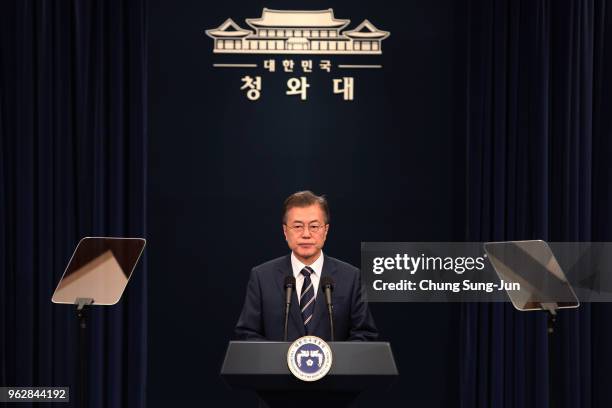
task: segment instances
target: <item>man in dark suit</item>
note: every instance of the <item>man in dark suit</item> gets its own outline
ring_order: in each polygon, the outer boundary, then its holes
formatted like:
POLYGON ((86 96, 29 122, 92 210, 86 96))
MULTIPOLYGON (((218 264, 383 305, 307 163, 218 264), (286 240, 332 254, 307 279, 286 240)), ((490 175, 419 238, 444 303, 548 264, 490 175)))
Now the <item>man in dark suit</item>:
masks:
POLYGON ((334 283, 332 295, 335 341, 359 340, 364 341, 375 340, 378 334, 367 304, 363 300, 359 269, 337 259, 324 255, 322 251, 329 229, 329 211, 326 199, 309 191, 294 193, 284 202, 283 231, 291 254, 267 262, 252 269, 242 312, 235 329, 236 336, 243 340, 259 340, 282 341, 284 336, 285 290, 284 284, 287 276, 295 276, 296 283, 291 302, 288 326, 288 341, 307 335, 315 335, 327 341, 332 339, 324 292, 319 286, 322 277, 330 277, 334 283))

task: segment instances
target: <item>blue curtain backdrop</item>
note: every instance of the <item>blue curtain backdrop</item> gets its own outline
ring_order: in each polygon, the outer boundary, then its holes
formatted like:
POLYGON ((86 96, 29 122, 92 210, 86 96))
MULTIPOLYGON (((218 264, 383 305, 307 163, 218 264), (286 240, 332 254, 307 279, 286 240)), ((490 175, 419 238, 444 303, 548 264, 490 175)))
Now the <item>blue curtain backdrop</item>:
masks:
MULTIPOLYGON (((146 137, 146 13, 144 0, 96 0, 48 1, 17 0, 2 2, 0 13, 0 363, 0 386, 72 386, 72 406, 76 406, 76 320, 73 306, 51 304, 50 297, 77 242, 84 236, 141 236, 145 235, 146 137)), ((122 301, 113 307, 95 307, 90 314, 90 407, 145 407, 147 303, 147 281, 142 260, 122 301)))
MULTIPOLYGON (((466 88, 463 102, 465 122, 467 166, 467 241, 538 239, 553 241, 611 241, 612 234, 612 3, 600 0, 468 0, 465 24, 466 88)), ((552 377, 556 388, 552 406, 561 407, 612 407, 610 368, 612 364, 612 309, 606 304, 583 304, 578 310, 561 312, 554 348, 548 351, 545 313, 518 312, 509 304, 469 304, 462 307, 461 360, 461 406, 466 407, 548 407, 548 356, 557 363, 552 377)))

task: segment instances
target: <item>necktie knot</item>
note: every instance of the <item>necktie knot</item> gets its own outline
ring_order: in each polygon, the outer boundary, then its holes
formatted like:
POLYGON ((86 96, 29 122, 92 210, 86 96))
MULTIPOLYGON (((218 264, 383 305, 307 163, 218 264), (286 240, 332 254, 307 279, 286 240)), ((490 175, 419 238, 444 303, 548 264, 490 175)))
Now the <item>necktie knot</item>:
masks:
POLYGON ((311 268, 307 266, 301 270, 301 274, 305 276, 305 277, 309 277, 313 272, 311 268))

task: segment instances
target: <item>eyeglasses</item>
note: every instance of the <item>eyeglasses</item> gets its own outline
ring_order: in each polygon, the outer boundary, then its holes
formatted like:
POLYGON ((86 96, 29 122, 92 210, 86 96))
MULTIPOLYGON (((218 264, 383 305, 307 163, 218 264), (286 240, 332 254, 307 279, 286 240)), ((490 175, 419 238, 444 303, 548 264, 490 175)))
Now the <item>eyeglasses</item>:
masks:
MULTIPOLYGON (((313 234, 316 234, 320 232, 324 229, 327 224, 320 225, 318 224, 309 224, 308 227, 309 232, 313 234)), ((297 234, 302 234, 305 230, 305 226, 303 225, 299 225, 291 226, 287 225, 287 227, 297 234)))

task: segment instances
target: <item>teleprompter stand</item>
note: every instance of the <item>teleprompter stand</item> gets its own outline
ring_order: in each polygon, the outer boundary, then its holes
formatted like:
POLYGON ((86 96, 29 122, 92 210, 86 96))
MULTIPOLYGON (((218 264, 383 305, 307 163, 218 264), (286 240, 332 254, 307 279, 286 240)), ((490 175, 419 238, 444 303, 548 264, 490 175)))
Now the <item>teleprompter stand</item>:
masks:
POLYGON ((314 382, 304 382, 294 377, 289 370, 287 363, 287 353, 291 343, 285 342, 258 342, 234 341, 229 343, 221 371, 221 376, 232 389, 244 389, 256 392, 263 406, 272 408, 281 407, 350 407, 360 393, 369 390, 387 390, 398 376, 398 372, 389 343, 383 342, 328 342, 334 358, 330 372, 323 378, 314 382))
POLYGON ((78 331, 77 380, 78 408, 88 408, 88 388, 89 384, 88 373, 88 313, 91 305, 114 305, 120 300, 133 271, 144 249, 145 240, 138 238, 86 237, 79 242, 53 295, 51 302, 76 305, 76 315, 78 323, 78 331))
POLYGON ((484 244, 484 248, 499 278, 505 281, 519 284, 520 290, 507 290, 507 293, 515 308, 521 311, 543 311, 547 313, 548 373, 548 384, 549 408, 556 408, 559 404, 553 377, 557 374, 555 327, 558 316, 558 311, 565 308, 577 308, 580 304, 576 295, 566 276, 548 244, 541 240, 490 242, 484 244))
POLYGON ((78 356, 77 360, 78 364, 78 378, 79 384, 78 395, 79 407, 87 407, 88 395, 87 368, 87 307, 92 304, 93 304, 94 300, 90 298, 77 298, 75 303, 76 305, 76 314, 78 321, 79 330, 78 339, 78 356))
POLYGON ((547 333, 548 355, 548 384, 549 406, 551 408, 559 406, 556 396, 553 376, 557 371, 557 366, 555 356, 558 354, 553 351, 556 350, 555 331, 555 327, 558 315, 557 312, 558 307, 556 303, 543 303, 542 308, 547 314, 547 333))

